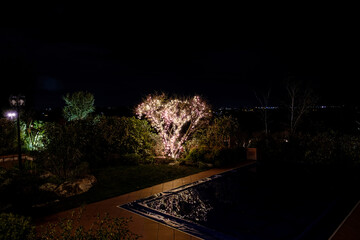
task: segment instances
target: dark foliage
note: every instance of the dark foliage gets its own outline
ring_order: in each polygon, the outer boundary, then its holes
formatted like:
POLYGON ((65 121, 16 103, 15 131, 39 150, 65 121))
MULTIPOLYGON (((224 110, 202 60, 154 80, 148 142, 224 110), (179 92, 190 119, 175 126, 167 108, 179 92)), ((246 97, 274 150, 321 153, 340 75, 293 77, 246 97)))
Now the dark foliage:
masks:
POLYGON ((15 152, 16 152, 17 143, 15 122, 5 119, 0 118, 0 155, 11 154, 15 152))
POLYGON ((44 183, 40 177, 35 174, 28 171, 20 171, 16 168, 8 170, 0 169, 0 211, 10 211, 21 214, 27 214, 29 209, 31 209, 32 205, 40 203, 45 200, 55 196, 47 196, 52 193, 50 193, 39 190, 39 186, 44 183))
POLYGON ((39 235, 38 240, 45 240, 49 239, 58 240, 122 240, 134 240, 139 238, 140 236, 130 231, 128 225, 131 220, 132 219, 115 217, 110 217, 108 213, 105 214, 104 217, 98 216, 89 229, 87 229, 80 223, 80 219, 82 215, 83 209, 80 209, 77 213, 73 212, 70 218, 63 218, 59 222, 52 224, 46 225, 43 230, 39 235))
POLYGON ((286 139, 280 136, 275 137, 263 138, 253 144, 258 148, 260 156, 260 163, 267 165, 296 165, 312 169, 317 169, 321 168, 326 169, 331 169, 341 171, 348 171, 352 172, 360 167, 359 161, 358 157, 360 153, 360 139, 358 136, 343 134, 339 132, 329 131, 310 134, 298 134, 289 139, 286 139))
POLYGON ((140 120, 133 117, 104 117, 102 118, 88 118, 84 120, 75 120, 61 124, 62 123, 47 123, 45 127, 45 134, 47 137, 45 144, 45 150, 39 154, 38 163, 47 170, 64 179, 75 178, 87 174, 90 169, 93 169, 111 164, 137 164, 149 161, 150 157, 155 154, 154 150, 158 140, 156 134, 152 132, 150 125, 144 120, 140 120))
POLYGON ((31 219, 27 217, 22 216, 10 213, 1 213, 0 216, 0 240, 30 240, 35 239, 35 228, 31 223, 31 219))

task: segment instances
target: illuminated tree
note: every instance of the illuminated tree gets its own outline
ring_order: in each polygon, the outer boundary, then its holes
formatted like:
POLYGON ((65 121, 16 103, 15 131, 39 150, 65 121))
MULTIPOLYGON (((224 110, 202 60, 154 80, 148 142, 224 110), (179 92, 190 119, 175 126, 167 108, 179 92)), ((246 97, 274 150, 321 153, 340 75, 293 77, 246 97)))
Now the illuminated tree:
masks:
POLYGON ((198 96, 194 96, 193 98, 179 99, 175 98, 169 99, 164 94, 154 96, 150 95, 136 108, 136 113, 139 118, 144 117, 150 121, 151 125, 155 128, 162 139, 165 154, 177 159, 183 150, 183 145, 187 140, 198 128, 202 126, 211 115, 210 108, 206 102, 198 96))
POLYGON ((76 92, 71 95, 69 94, 63 97, 67 106, 65 106, 63 110, 65 119, 68 121, 85 119, 89 114, 95 111, 94 102, 94 96, 90 93, 79 91, 81 92, 76 92))

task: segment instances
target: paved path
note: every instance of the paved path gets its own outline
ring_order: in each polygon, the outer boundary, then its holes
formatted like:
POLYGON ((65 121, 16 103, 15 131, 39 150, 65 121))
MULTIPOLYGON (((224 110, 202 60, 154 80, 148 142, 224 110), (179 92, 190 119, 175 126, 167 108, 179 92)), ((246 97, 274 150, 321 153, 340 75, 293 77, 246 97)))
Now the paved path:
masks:
MULTIPOLYGON (((117 206, 140 199, 187 184, 191 183, 204 178, 230 170, 231 168, 223 168, 221 169, 212 169, 182 178, 160 184, 147 188, 95 203, 89 204, 85 207, 81 220, 81 224, 85 227, 90 227, 92 222, 95 220, 97 215, 107 213, 113 217, 132 217, 132 221, 130 224, 130 230, 135 233, 142 235, 144 240, 159 240, 163 239, 168 240, 194 240, 199 238, 192 236, 188 234, 159 223, 121 208, 118 208, 117 206)), ((75 209, 73 209, 50 216, 43 219, 43 223, 47 223, 56 221, 60 218, 68 217, 75 209)), ((237 166, 238 167, 254 163, 254 161, 246 161, 237 166)))

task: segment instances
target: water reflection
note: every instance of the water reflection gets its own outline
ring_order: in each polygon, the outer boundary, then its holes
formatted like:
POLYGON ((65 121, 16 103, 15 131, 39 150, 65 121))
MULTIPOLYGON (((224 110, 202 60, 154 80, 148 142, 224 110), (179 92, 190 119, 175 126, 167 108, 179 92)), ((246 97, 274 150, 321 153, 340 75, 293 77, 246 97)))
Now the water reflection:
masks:
POLYGON ((165 196, 161 198, 144 204, 146 206, 164 213, 171 214, 171 215, 179 218, 186 219, 198 222, 206 222, 208 214, 213 208, 208 200, 204 199, 204 196, 200 193, 198 189, 193 188, 184 190, 176 194, 172 194, 165 196))

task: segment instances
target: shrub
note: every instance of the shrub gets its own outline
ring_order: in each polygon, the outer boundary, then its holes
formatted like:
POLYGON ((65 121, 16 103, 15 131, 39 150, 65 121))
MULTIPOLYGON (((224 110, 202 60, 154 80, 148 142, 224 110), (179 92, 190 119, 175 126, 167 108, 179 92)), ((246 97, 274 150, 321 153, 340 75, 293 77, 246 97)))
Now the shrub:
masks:
POLYGON ((141 161, 142 157, 140 155, 133 153, 129 153, 131 154, 125 154, 121 156, 120 162, 121 164, 130 165, 138 165, 141 161))
POLYGON ((202 162, 210 162, 213 160, 209 158, 210 153, 211 155, 211 150, 205 146, 201 146, 197 148, 193 148, 186 157, 185 160, 189 162, 195 163, 202 162))
POLYGON ((245 152, 243 148, 224 148, 226 147, 218 148, 213 148, 211 149, 205 146, 200 146, 202 147, 192 149, 188 155, 186 156, 185 161, 195 163, 208 163, 214 164, 217 167, 219 167, 233 164, 240 161, 245 159, 245 152))
POLYGON ((150 156, 157 155, 156 148, 159 144, 159 140, 157 135, 153 131, 151 127, 146 120, 140 120, 133 117, 107 117, 101 119, 98 125, 100 146, 105 150, 106 158, 111 158, 113 154, 123 155, 134 154, 138 156, 143 159, 146 159, 150 156))
POLYGON ((257 147, 260 153, 260 161, 264 164, 293 164, 307 166, 319 166, 333 168, 347 168, 358 167, 360 163, 358 156, 360 155, 360 139, 356 136, 344 135, 340 133, 332 131, 327 132, 321 132, 314 134, 298 134, 293 136, 290 141, 286 142, 282 137, 274 138, 261 139, 255 143, 255 147, 257 147))
POLYGON ((26 171, 20 171, 16 169, 6 170, 2 169, 0 172, 0 211, 3 210, 11 211, 19 213, 28 209, 34 204, 38 203, 41 199, 43 197, 38 187, 44 182, 36 175, 30 173, 26 171))
POLYGON ((231 165, 236 163, 245 159, 245 150, 242 148, 219 148, 221 149, 216 149, 212 152, 212 156, 211 157, 213 160, 215 166, 218 167, 231 165))
POLYGON ((31 222, 30 218, 10 213, 1 213, 0 216, 0 240, 28 240, 35 239, 35 228, 31 223, 31 222))
POLYGON ((44 126, 44 122, 36 120, 30 120, 26 122, 21 122, 21 137, 24 144, 24 148, 29 151, 34 151, 41 150, 44 146, 44 141, 45 137, 44 132, 45 134, 44 126))
POLYGON ((155 154, 155 147, 158 141, 157 136, 152 130, 149 124, 144 120, 140 120, 133 117, 104 117, 102 118, 89 118, 82 120, 73 120, 64 124, 52 123, 46 123, 45 128, 46 135, 45 150, 39 156, 38 160, 45 169, 64 179, 75 178, 86 173, 88 170, 85 163, 89 163, 89 168, 95 168, 105 166, 117 160, 119 163, 136 164, 147 159, 151 160, 149 157, 155 154))
POLYGON ((0 155, 2 155, 16 152, 17 143, 16 136, 16 130, 15 123, 14 121, 10 121, 6 119, 0 119, 0 155))
POLYGON ((224 116, 220 117, 214 118, 211 124, 205 128, 198 130, 188 145, 189 148, 196 147, 202 145, 206 146, 210 148, 235 148, 241 146, 243 141, 244 141, 241 136, 242 135, 240 129, 237 119, 230 116, 224 116))
POLYGON ((342 152, 343 152, 345 157, 347 161, 343 164, 349 165, 347 166, 351 167, 353 166, 359 168, 360 166, 360 157, 359 159, 360 153, 360 138, 357 136, 352 136, 347 135, 340 137, 340 142, 339 140, 341 151, 342 152))
POLYGON ((303 140, 302 144, 304 149, 304 163, 312 165, 332 165, 337 163, 341 155, 340 151, 339 138, 335 133, 331 132, 329 133, 319 133, 313 136, 306 136, 303 140))
POLYGON ((45 129, 46 135, 45 150, 39 156, 38 160, 44 168, 56 175, 64 179, 74 178, 85 173, 81 171, 85 171, 83 162, 84 162, 83 156, 84 150, 88 144, 88 139, 89 131, 83 130, 86 126, 86 124, 80 121, 72 121, 65 124, 50 123, 46 124, 45 129))

